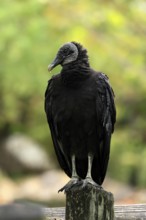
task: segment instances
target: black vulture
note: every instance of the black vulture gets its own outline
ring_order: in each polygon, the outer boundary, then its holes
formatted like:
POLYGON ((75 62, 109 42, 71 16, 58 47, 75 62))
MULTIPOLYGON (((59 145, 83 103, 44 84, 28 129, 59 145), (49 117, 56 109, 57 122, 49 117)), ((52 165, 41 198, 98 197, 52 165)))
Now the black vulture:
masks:
POLYGON ((87 51, 82 45, 76 42, 70 42, 63 45, 59 50, 53 62, 49 65, 48 70, 51 71, 56 66, 60 64, 62 68, 61 72, 50 79, 45 93, 45 110, 57 158, 61 167, 64 171, 71 179, 64 187, 58 191, 66 191, 75 186, 79 185, 83 187, 90 183, 100 188, 102 184, 106 174, 110 151, 110 146, 111 136, 114 130, 114 126, 116 119, 116 111, 114 101, 114 94, 109 82, 108 78, 103 72, 97 72, 90 68, 87 51))

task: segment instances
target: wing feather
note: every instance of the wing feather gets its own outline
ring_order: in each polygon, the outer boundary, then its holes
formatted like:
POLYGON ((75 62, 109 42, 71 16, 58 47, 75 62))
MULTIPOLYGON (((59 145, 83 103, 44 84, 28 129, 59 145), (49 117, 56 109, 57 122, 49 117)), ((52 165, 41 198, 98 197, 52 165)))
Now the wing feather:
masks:
POLYGON ((48 85, 45 94, 45 110, 47 117, 47 118, 51 133, 54 146, 55 151, 57 156, 57 158, 61 167, 70 178, 71 176, 71 168, 70 164, 69 164, 61 150, 61 148, 57 133, 55 127, 58 125, 56 125, 54 120, 52 119, 54 118, 53 115, 52 107, 53 103, 53 78, 48 81, 48 85))
POLYGON ((109 83, 108 78, 105 74, 101 73, 98 73, 97 82, 97 86, 98 92, 96 104, 96 111, 98 115, 99 113, 99 106, 98 102, 99 96, 101 97, 103 109, 102 111, 102 115, 100 115, 101 121, 100 121, 103 133, 103 136, 100 145, 100 160, 99 158, 100 164, 101 165, 97 165, 101 167, 99 169, 100 171, 100 179, 101 183, 99 184, 102 184, 103 180, 104 180, 107 169, 109 159, 110 151, 110 146, 111 136, 114 130, 114 126, 116 119, 116 112, 114 100, 114 93, 109 83))

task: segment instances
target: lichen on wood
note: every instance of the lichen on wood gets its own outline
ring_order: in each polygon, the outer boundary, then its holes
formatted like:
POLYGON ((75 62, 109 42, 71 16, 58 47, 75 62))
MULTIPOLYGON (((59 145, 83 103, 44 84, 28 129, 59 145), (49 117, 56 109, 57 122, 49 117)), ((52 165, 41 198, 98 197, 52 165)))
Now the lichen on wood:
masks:
POLYGON ((114 220, 114 201, 113 196, 111 193, 107 192, 104 190, 90 184, 89 184, 84 188, 80 188, 82 187, 75 188, 75 187, 69 190, 66 194, 66 220, 114 220))

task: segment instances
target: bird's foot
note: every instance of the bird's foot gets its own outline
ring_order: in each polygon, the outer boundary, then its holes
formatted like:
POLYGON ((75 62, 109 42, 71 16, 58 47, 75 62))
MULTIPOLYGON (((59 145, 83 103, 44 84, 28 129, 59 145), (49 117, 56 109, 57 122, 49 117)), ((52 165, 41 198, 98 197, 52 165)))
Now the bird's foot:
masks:
POLYGON ((88 177, 87 178, 82 180, 82 188, 84 188, 89 184, 90 184, 96 187, 101 190, 103 188, 95 182, 94 182, 92 178, 88 177))
POLYGON ((76 186, 82 185, 81 184, 81 182, 79 178, 73 177, 74 178, 70 178, 72 179, 64 186, 59 190, 58 189, 58 193, 64 191, 65 193, 72 188, 76 186))

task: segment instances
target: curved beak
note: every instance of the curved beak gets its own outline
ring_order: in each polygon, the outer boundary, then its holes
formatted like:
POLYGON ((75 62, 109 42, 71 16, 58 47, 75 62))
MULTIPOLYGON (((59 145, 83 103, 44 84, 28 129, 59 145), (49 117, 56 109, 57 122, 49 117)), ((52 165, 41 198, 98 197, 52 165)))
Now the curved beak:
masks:
POLYGON ((52 63, 48 66, 48 70, 49 72, 54 68, 62 62, 60 60, 57 56, 52 63))

